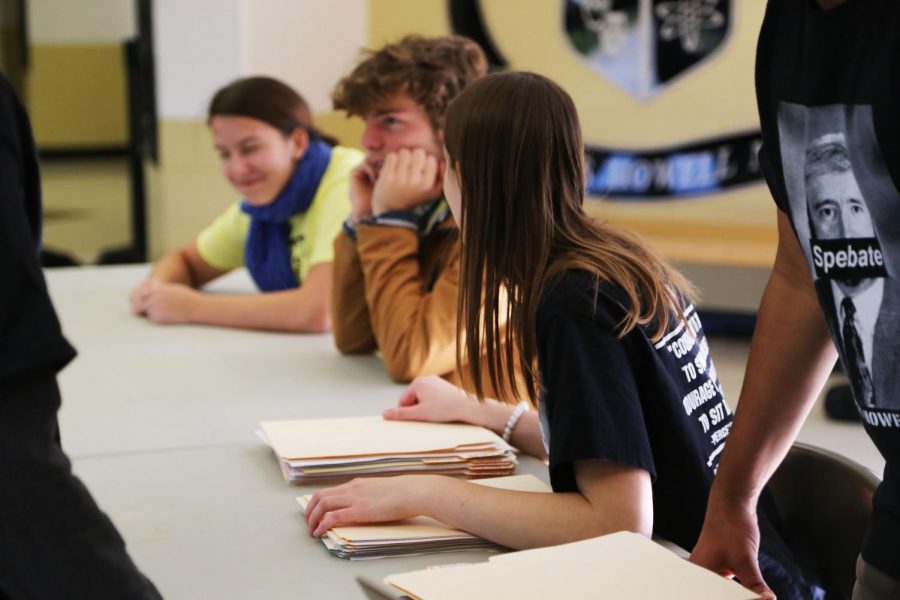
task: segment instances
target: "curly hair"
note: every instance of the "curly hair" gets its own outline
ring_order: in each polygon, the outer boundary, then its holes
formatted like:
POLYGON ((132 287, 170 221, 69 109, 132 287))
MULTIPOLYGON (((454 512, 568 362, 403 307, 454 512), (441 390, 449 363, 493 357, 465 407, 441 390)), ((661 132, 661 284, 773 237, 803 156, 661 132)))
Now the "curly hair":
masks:
POLYGON ((399 93, 406 93, 423 108, 435 129, 442 129, 446 110, 451 100, 469 84, 487 73, 487 63, 484 53, 477 43, 462 36, 447 36, 432 38, 410 35, 377 51, 366 51, 367 57, 348 75, 338 82, 332 96, 334 108, 363 117, 369 114, 381 103, 399 93))

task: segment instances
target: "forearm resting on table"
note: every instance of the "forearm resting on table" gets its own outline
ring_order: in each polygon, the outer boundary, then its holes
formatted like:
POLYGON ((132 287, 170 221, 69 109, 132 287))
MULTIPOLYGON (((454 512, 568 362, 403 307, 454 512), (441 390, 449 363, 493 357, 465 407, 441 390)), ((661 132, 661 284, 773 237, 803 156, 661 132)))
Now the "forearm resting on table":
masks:
POLYGON ((535 493, 495 489, 447 477, 435 477, 435 485, 430 486, 428 515, 452 526, 514 549, 525 549, 565 543, 625 530, 641 533, 649 537, 652 531, 652 503, 649 474, 640 470, 598 461, 585 461, 576 465, 576 472, 597 471, 603 475, 589 474, 595 481, 587 493, 535 493))
POLYGON ((163 282, 183 284, 195 288, 199 288, 226 272, 208 264, 200 255, 195 241, 164 255, 154 266, 150 278, 163 282))
POLYGON ((155 264, 151 273, 150 278, 165 282, 173 283, 177 283, 197 288, 189 266, 182 254, 183 249, 179 249, 165 255, 155 264))
POLYGON ((298 332, 325 332, 331 327, 329 313, 331 280, 331 264, 320 264, 311 268, 306 280, 300 288, 281 291, 241 295, 222 295, 206 293, 201 294, 197 308, 190 321, 197 323, 240 328, 298 332))
MULTIPOLYGON (((506 426, 515 409, 514 405, 505 404, 492 399, 487 399, 482 403, 472 399, 467 407, 464 421, 490 429, 499 435, 503 434, 506 426)), ((547 459, 540 431, 539 416, 536 410, 529 410, 522 414, 512 431, 510 439, 511 444, 525 453, 543 459, 547 459)))
POLYGON ((299 332, 323 332, 329 330, 330 322, 326 306, 322 307, 318 299, 312 298, 306 289, 298 289, 247 295, 223 295, 203 293, 198 308, 190 321, 195 323, 239 328, 299 332))

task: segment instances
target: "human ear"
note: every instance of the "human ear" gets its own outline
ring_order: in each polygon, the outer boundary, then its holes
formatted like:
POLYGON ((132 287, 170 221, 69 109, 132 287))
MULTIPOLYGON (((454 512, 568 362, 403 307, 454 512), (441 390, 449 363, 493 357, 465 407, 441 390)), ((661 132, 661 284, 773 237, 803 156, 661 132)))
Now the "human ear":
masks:
POLYGON ((302 127, 298 127, 287 137, 294 145, 293 159, 297 160, 301 159, 305 154, 308 148, 310 139, 307 130, 302 127))

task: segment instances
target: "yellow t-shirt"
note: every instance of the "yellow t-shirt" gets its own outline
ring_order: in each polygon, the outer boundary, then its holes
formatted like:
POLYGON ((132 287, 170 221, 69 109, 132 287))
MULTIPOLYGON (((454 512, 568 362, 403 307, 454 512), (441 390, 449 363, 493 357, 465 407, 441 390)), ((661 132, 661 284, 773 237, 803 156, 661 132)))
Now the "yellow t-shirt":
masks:
MULTIPOLYGON (((331 159, 308 210, 290 219, 291 260, 292 268, 301 284, 313 265, 333 262, 333 241, 340 231, 350 208, 349 199, 349 173, 363 160, 364 154, 357 150, 337 146, 332 149, 331 159)), ((244 251, 251 218, 240 209, 240 203, 236 203, 200 233, 197 239, 197 245, 200 256, 213 267, 226 272, 244 265, 244 251)))

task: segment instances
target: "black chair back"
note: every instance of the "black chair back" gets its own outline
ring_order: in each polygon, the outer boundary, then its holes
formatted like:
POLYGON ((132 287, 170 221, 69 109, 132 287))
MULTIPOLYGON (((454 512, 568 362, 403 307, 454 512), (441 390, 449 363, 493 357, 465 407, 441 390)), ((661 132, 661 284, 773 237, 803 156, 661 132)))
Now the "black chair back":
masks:
POLYGON ((855 566, 870 516, 872 496, 880 480, 866 468, 845 457, 811 445, 795 443, 769 483, 768 488, 774 500, 789 539, 806 550, 845 598, 850 598, 855 580, 855 566))

